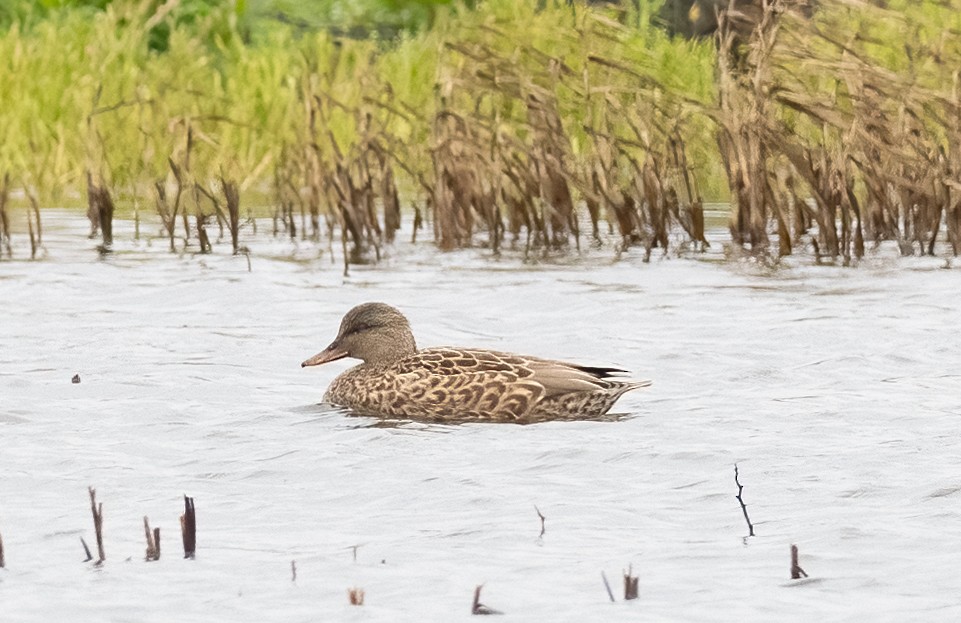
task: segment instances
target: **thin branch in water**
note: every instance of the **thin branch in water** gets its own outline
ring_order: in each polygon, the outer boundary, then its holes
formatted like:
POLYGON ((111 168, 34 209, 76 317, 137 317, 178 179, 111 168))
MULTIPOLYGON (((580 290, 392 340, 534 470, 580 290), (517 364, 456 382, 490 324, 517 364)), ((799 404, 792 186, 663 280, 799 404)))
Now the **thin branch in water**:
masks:
POLYGON ((745 503, 742 498, 743 485, 740 484, 739 479, 739 473, 737 465, 736 463, 734 468, 735 476, 735 482, 738 488, 738 494, 735 496, 741 507, 744 517, 749 529, 749 536, 755 536, 753 524, 749 518, 745 503))
POLYGON ((540 520, 541 524, 541 530, 539 536, 541 539, 544 535, 546 530, 545 525, 545 517, 540 511, 538 507, 534 505, 535 510, 540 520))
POLYGON ((791 552, 791 579, 807 578, 808 574, 798 565, 798 547, 792 543, 790 550, 791 552))
POLYGON ((481 603, 480 602, 480 595, 483 584, 476 586, 472 606, 471 615, 498 615, 503 614, 503 612, 493 609, 481 603))
POLYGON ((0 568, 5 568, 5 559, 2 535, 0 535, 0 568))
POLYGON ((88 562, 94 559, 90 549, 83 538, 84 537, 80 537, 81 543, 84 549, 86 558, 83 562, 88 562))
POLYGON ((297 578, 297 573, 296 560, 291 560, 291 564, 292 582, 296 582, 297 578))
POLYGON ((616 601, 615 599, 608 580, 605 573, 601 570, 601 574, 604 585, 608 595, 612 603, 616 601))

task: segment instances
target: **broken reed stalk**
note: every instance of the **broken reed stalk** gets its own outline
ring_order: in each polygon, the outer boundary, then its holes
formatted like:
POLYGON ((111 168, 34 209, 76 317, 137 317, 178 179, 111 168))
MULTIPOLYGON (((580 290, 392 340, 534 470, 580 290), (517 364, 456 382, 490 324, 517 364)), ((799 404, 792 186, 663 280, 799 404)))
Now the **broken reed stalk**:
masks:
POLYGON ((7 257, 11 257, 11 251, 8 214, 6 210, 6 206, 9 196, 9 173, 5 173, 3 177, 2 184, 0 184, 0 257, 1 259, 5 248, 7 257))
POLYGON ((798 547, 792 543, 790 550, 791 552, 791 579, 799 579, 802 577, 807 578, 808 574, 798 565, 798 547))
POLYGON ((42 227, 40 217, 39 203, 36 197, 32 191, 27 190, 27 196, 32 208, 27 212, 28 228, 28 232, 31 245, 31 259, 36 259, 37 251, 42 244, 42 227))
POLYGON ((734 465, 735 478, 735 482, 738 488, 738 492, 735 496, 739 503, 749 530, 749 536, 755 536, 753 524, 749 518, 745 503, 742 498, 743 485, 740 484, 739 479, 739 474, 737 464, 734 465))
POLYGON ((185 510, 184 514, 180 516, 184 554, 184 559, 192 559, 195 557, 196 543, 196 523, 194 499, 184 495, 185 510))
POLYGON ((41 216, 39 206, 39 202, 37 198, 33 193, 29 193, 28 196, 30 200, 32 211, 35 219, 36 233, 36 239, 38 247, 42 245, 42 229, 41 216))
POLYGON ((178 213, 182 212, 181 208, 184 186, 183 174, 180 167, 174 162, 172 158, 168 158, 168 163, 176 184, 176 191, 172 203, 168 199, 165 179, 158 180, 155 184, 155 188, 157 195, 156 204, 158 213, 168 235, 171 252, 175 251, 175 232, 178 213))
POLYGON ((292 582, 296 582, 297 578, 297 573, 296 560, 291 560, 291 572, 292 576, 291 580, 292 582))
POLYGON ((206 226, 207 225, 208 215, 203 214, 199 204, 199 202, 195 202, 196 207, 195 218, 195 222, 200 249, 200 253, 204 254, 208 254, 212 252, 212 245, 210 241, 206 226))
POLYGON ((630 564, 628 570, 623 574, 624 582, 624 600, 632 600, 637 599, 638 595, 639 577, 635 576, 632 576, 632 567, 630 564))
POLYGON ((87 215, 91 223, 91 237, 95 236, 99 227, 102 238, 101 252, 109 252, 112 246, 112 221, 114 213, 114 204, 109 191, 105 186, 96 182, 91 172, 88 169, 87 174, 88 193, 88 208, 87 215))
POLYGON ((612 603, 616 601, 611 588, 608 580, 605 573, 601 570, 601 574, 604 585, 610 600, 612 603))
POLYGON ((361 588, 355 588, 357 587, 348 589, 348 596, 350 605, 357 606, 362 606, 364 603, 365 591, 361 588))
POLYGON ((91 510, 93 518, 99 559, 96 564, 100 564, 105 561, 105 554, 102 531, 103 515, 102 503, 98 504, 96 501, 96 490, 92 487, 88 487, 91 504, 91 510))
POLYGON ((0 535, 0 568, 5 568, 5 557, 3 544, 2 535, 0 535))
POLYGON ((28 213, 28 234, 30 242, 31 250, 31 259, 35 259, 37 247, 37 243, 32 220, 32 216, 28 213))
POLYGON ((472 615, 499 615, 504 613, 491 608, 481 603, 480 602, 480 595, 483 585, 482 583, 481 585, 477 585, 475 589, 471 612, 472 615))
POLYGON ((88 238, 92 239, 96 236, 100 228, 99 211, 96 207, 97 202, 96 198, 97 192, 97 188, 95 185, 91 171, 87 168, 86 172, 87 186, 87 200, 88 202, 87 217, 90 222, 90 232, 88 238))
POLYGON ((225 199, 229 222, 229 229, 231 238, 233 253, 236 256, 239 252, 240 205, 240 198, 238 185, 234 182, 221 177, 220 180, 225 199))
POLYGON ((535 510, 540 520, 541 524, 541 530, 539 535, 539 539, 544 536, 546 530, 545 526, 545 522, 546 518, 540 511, 536 505, 534 505, 535 510))
POLYGON ((159 527, 152 530, 150 529, 148 517, 144 515, 144 526, 146 542, 147 542, 145 560, 148 561, 155 561, 160 559, 160 531, 159 527))

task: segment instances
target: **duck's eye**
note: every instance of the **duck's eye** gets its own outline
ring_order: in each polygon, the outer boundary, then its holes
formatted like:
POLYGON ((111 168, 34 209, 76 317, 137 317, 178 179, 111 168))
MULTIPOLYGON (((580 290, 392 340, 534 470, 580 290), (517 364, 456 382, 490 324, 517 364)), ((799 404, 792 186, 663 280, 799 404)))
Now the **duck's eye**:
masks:
POLYGON ((349 331, 349 334, 354 334, 369 330, 371 326, 365 323, 360 324, 356 325, 349 331))

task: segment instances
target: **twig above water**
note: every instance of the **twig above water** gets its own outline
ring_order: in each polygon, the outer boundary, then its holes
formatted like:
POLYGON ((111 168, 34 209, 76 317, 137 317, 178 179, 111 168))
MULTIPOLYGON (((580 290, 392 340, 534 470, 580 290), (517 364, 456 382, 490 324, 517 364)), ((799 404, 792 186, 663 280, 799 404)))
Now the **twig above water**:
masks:
POLYGON ((90 549, 83 538, 84 537, 80 537, 81 543, 84 549, 86 558, 83 562, 88 562, 94 559, 90 549))
POLYGON ((735 496, 741 507, 744 517, 749 529, 749 533, 748 536, 755 536, 754 527, 748 515, 747 509, 742 497, 743 485, 740 484, 739 479, 739 473, 737 463, 734 467, 735 477, 735 482, 738 488, 738 492, 735 496))
POLYGON ((545 525, 545 517, 540 511, 538 507, 534 505, 535 510, 540 520, 541 524, 541 528, 539 538, 542 538, 544 535, 546 530, 545 525))
POLYGON ((612 603, 616 601, 605 573, 601 570, 601 574, 604 585, 608 595, 612 603))

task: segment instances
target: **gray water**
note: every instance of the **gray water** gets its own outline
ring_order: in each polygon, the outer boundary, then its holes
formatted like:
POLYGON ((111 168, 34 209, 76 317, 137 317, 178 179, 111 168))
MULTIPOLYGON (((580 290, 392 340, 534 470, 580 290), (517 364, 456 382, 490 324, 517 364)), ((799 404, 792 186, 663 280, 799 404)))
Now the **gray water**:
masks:
POLYGON ((772 271, 748 261, 721 262, 720 245, 701 259, 627 254, 615 262, 610 247, 534 264, 477 250, 438 255, 428 243, 398 243, 377 266, 353 267, 347 278, 323 246, 253 238, 251 259, 228 256, 224 244, 211 256, 167 254, 164 240, 133 243, 128 222, 117 224, 117 252, 99 261, 80 214, 48 217, 43 260, 0 262, 0 523, 8 568, 0 570, 0 621, 324 621, 468 620, 475 585, 484 584, 481 601, 517 620, 875 621, 950 620, 961 617, 961 434, 961 351, 959 273, 935 259, 896 259, 883 249, 854 269, 812 266, 808 258, 772 271), (420 345, 475 346, 626 368, 655 384, 623 398, 615 408, 622 421, 460 425, 384 424, 319 404, 326 386, 349 362, 302 370, 298 363, 330 342, 346 309, 369 299, 390 302, 408 314, 420 345), (79 537, 94 543, 87 487, 95 486, 104 508, 105 564, 84 563, 79 537), (185 493, 197 501, 198 547, 196 560, 182 560, 178 520, 185 493), (143 515, 162 530, 162 558, 144 562, 143 515), (630 564, 639 579, 639 600, 622 602, 621 573, 630 564), (797 543, 806 580, 789 580, 789 545, 797 543), (751 538, 736 498, 735 463, 756 535, 751 538), (366 591, 365 606, 348 605, 350 587, 366 591), (610 603, 600 576, 604 571, 619 601, 610 603), (544 535, 534 505, 546 516, 544 535))

